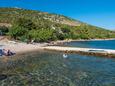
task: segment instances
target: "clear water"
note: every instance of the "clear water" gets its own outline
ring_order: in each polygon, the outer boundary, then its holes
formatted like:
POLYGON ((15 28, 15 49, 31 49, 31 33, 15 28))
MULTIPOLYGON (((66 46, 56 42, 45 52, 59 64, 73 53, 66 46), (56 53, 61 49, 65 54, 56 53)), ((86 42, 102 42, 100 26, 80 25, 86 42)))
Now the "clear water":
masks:
POLYGON ((68 54, 68 58, 63 58, 63 53, 57 52, 56 52, 41 51, 32 53, 28 54, 25 54, 18 56, 6 58, 0 58, 0 86, 115 86, 115 59, 113 58, 105 58, 99 57, 89 56, 74 54, 68 54))
POLYGON ((65 43, 66 46, 78 47, 82 47, 85 48, 83 47, 88 48, 95 48, 108 49, 115 49, 115 40, 107 40, 103 41, 76 41, 78 42, 73 41, 75 42, 65 43))

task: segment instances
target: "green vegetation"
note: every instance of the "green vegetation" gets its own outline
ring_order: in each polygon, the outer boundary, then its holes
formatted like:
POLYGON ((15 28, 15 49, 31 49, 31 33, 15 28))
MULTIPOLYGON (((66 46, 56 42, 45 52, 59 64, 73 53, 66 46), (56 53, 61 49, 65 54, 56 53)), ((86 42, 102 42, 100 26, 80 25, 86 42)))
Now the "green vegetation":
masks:
POLYGON ((50 14, 41 12, 28 10, 12 8, 0 8, 0 23, 6 23, 11 24, 11 27, 8 28, 4 26, 0 27, 0 31, 3 32, 4 35, 8 35, 12 37, 11 38, 18 40, 25 41, 29 40, 29 41, 33 40, 37 42, 47 42, 56 40, 73 39, 86 39, 103 38, 115 38, 115 32, 113 31, 106 30, 102 28, 97 27, 76 21, 67 17, 59 15, 54 14, 50 14))
POLYGON ((7 32, 8 34, 8 28, 4 26, 0 26, 0 35, 6 35, 7 32))

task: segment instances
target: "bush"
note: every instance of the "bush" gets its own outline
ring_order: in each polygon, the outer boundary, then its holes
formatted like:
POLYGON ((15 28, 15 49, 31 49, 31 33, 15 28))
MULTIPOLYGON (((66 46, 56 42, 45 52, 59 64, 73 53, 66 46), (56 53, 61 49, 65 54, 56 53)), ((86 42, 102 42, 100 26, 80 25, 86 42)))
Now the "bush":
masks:
POLYGON ((0 35, 7 35, 7 34, 9 30, 9 28, 4 26, 1 26, 0 28, 0 32, 1 34, 0 35))

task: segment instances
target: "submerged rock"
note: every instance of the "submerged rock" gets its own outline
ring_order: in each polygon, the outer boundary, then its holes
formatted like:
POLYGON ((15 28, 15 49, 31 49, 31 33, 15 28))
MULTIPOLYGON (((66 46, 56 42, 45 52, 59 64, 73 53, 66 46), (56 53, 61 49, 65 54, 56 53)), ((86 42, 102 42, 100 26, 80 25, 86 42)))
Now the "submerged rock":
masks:
POLYGON ((0 75, 0 80, 3 80, 7 78, 7 75, 1 74, 0 75))

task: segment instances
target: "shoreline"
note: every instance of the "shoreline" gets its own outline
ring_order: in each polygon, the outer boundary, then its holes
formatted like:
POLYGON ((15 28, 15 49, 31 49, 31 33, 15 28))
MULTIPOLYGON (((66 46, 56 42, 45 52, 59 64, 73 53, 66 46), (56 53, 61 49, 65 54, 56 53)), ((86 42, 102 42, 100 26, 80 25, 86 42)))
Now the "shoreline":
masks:
POLYGON ((111 38, 109 39, 93 39, 83 40, 85 39, 77 40, 71 40, 74 41, 105 41, 109 40, 107 41, 111 40, 115 40, 115 38, 111 38))
POLYGON ((111 40, 115 40, 115 38, 110 38, 108 39, 80 39, 74 40, 70 39, 62 40, 52 41, 50 45, 49 43, 49 46, 53 46, 62 45, 65 43, 71 42, 75 42, 86 41, 105 41, 109 40, 107 41, 111 40))
POLYGON ((66 42, 79 41, 102 41, 111 40, 115 40, 115 38, 108 38, 106 39, 79 39, 73 40, 74 39, 63 40, 62 41, 60 40, 56 42, 66 42))
MULTIPOLYGON (((83 40, 84 39, 78 40, 65 40, 59 41, 61 40, 50 42, 52 43, 41 43, 29 44, 20 42, 16 42, 16 44, 13 40, 12 42, 8 40, 6 41, 0 41, 0 45, 4 45, 0 48, 4 49, 8 49, 15 53, 17 54, 15 55, 19 55, 25 53, 30 53, 36 51, 45 50, 45 47, 51 46, 55 46, 56 48, 56 45, 61 45, 62 43, 62 45, 67 42, 70 42, 77 41, 75 42, 80 41, 96 41, 111 40, 115 40, 115 38, 110 38, 112 39, 97 39, 83 40)), ((73 48, 75 48, 74 46, 73 48)))
POLYGON ((43 50, 43 47, 48 45, 46 44, 48 43, 34 44, 29 44, 16 42, 16 43, 2 42, 0 42, 0 45, 4 45, 0 47, 2 48, 0 49, 4 49, 9 50, 14 53, 16 54, 13 56, 27 53, 31 53, 31 52, 43 50))
POLYGON ((101 49, 89 48, 85 48, 71 47, 67 47, 53 46, 47 46, 49 47, 44 47, 44 50, 54 51, 66 53, 64 54, 73 53, 74 53, 82 55, 95 56, 106 57, 115 58, 115 50, 109 49, 101 49))

